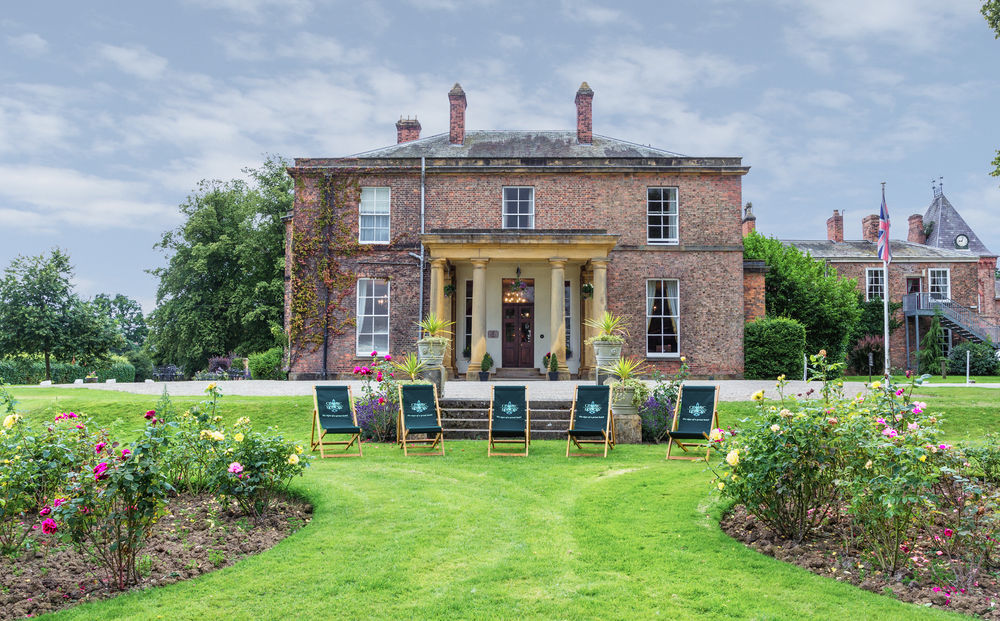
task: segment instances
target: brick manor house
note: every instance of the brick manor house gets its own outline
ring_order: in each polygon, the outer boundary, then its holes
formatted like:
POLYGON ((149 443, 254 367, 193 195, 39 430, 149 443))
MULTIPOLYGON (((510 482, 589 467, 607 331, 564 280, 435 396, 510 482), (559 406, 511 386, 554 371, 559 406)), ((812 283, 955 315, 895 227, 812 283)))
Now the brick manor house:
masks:
POLYGON ((683 354, 695 375, 719 378, 743 376, 744 281, 748 282, 747 318, 763 314, 761 266, 743 264, 741 226, 742 177, 750 169, 737 157, 690 157, 592 133, 592 89, 584 82, 576 94, 576 131, 466 131, 466 94, 458 84, 449 92, 450 124, 448 133, 421 138, 419 121, 403 118, 396 124, 398 144, 346 157, 326 159, 298 158, 288 170, 295 181, 295 206, 286 219, 286 328, 291 336, 290 379, 336 378, 369 360, 372 350, 396 356, 416 351, 417 321, 429 311, 455 321, 454 336, 444 364, 454 375, 476 374, 486 351, 494 359, 499 376, 540 373, 546 353, 555 354, 563 377, 592 377, 595 365, 583 321, 608 310, 627 316, 629 332, 623 355, 641 357, 660 370, 675 371, 683 354))

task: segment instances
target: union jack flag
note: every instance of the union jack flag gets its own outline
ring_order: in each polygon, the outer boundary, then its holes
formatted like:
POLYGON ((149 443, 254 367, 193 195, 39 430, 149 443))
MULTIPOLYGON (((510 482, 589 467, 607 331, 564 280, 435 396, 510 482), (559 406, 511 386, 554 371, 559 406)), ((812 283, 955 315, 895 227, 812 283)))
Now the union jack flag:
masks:
POLYGON ((883 186, 882 195, 882 201, 880 211, 879 220, 877 250, 878 258, 887 264, 891 262, 891 253, 889 241, 889 233, 890 221, 885 198, 885 192, 883 186))

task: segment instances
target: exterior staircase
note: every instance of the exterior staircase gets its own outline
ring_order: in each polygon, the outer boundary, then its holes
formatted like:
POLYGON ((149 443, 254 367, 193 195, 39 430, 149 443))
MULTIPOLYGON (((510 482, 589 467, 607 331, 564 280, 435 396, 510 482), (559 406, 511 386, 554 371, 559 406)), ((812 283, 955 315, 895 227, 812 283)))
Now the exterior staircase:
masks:
MULTIPOLYGON (((487 439, 489 424, 489 401, 470 399, 439 399, 445 439, 487 439)), ((531 430, 533 440, 565 439, 569 424, 572 402, 568 400, 539 400, 531 399, 529 403, 531 419, 531 430)))
POLYGON ((949 328, 955 333, 967 340, 987 344, 1000 351, 1000 324, 993 320, 985 318, 975 311, 950 300, 933 298, 927 293, 915 293, 904 296, 904 301, 903 311, 905 316, 939 315, 942 327, 949 328))

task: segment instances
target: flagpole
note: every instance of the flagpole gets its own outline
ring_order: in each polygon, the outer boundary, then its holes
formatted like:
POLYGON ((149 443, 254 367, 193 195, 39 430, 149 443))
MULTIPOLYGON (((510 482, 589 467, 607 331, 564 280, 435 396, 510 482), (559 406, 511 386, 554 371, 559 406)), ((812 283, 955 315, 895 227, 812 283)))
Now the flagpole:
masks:
MULTIPOLYGON (((884 283, 883 308, 884 332, 884 377, 890 377, 890 363, 889 318, 889 282, 888 261, 884 260, 890 255, 887 251, 883 257, 884 283)), ((885 206, 885 182, 882 182, 882 202, 885 206)), ((885 236, 885 243, 888 249, 889 242, 888 229, 885 236)))

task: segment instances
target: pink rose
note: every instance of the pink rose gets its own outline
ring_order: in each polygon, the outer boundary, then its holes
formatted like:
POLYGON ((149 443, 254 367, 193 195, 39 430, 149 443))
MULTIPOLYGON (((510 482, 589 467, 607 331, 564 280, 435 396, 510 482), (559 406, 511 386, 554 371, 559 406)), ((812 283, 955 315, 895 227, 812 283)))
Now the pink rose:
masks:
POLYGON ((81 424, 77 424, 75 427, 76 429, 83 430, 85 429, 85 426, 81 424))
POLYGON ((907 427, 909 431, 915 431, 920 429, 919 424, 914 422, 915 423, 909 423, 907 427))
POLYGON ((100 453, 102 452, 107 445, 105 442, 100 442, 95 445, 95 453, 99 454, 100 453))
POLYGON ((130 456, 131 452, 129 449, 122 449, 121 454, 121 460, 123 461, 127 459, 130 456))
POLYGON ((93 472, 95 477, 95 481, 99 481, 103 479, 107 478, 106 470, 108 469, 108 465, 106 462, 102 462, 93 468, 93 472))
POLYGON ((386 401, 384 397, 379 397, 378 400, 378 404, 381 405, 385 403, 386 401))
POLYGON ((945 530, 944 528, 943 534, 946 538, 950 538, 953 534, 953 530, 951 529, 946 528, 945 530))
POLYGON ((240 474, 243 470, 243 466, 238 462, 233 462, 229 465, 228 472, 235 474, 240 474))
POLYGON ((876 423, 880 424, 885 425, 886 423, 885 419, 881 417, 880 417, 876 419, 876 423))
POLYGON ((51 513, 51 509, 49 506, 45 506, 38 512, 39 516, 43 516, 43 517, 48 515, 51 513))
POLYGON ((890 427, 887 427, 881 431, 882 435, 892 438, 897 437, 898 433, 896 430, 890 427))
POLYGON ((57 532, 58 528, 56 523, 53 519, 49 518, 42 522, 42 529, 45 534, 51 534, 57 532))
POLYGON ((904 394, 905 390, 903 388, 899 388, 895 393, 896 396, 900 396, 904 394))
POLYGON ((144 418, 148 420, 150 420, 154 418, 155 414, 155 410, 150 410, 145 413, 144 418))
POLYGON ((355 366, 353 370, 353 374, 359 374, 361 371, 361 367, 357 366, 355 366))
POLYGON ((378 353, 377 351, 372 351, 371 354, 372 358, 377 357, 378 353))
POLYGON ((392 360, 392 356, 388 354, 386 356, 385 354, 384 360, 388 362, 392 360))
POLYGON ((63 498, 56 498, 53 503, 53 507, 57 508, 63 504, 67 503, 68 501, 67 499, 63 498))
POLYGON ((383 376, 382 371, 378 371, 377 375, 376 376, 376 381, 380 382, 383 380, 383 376))

